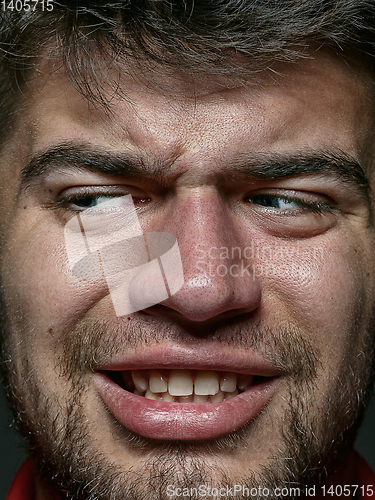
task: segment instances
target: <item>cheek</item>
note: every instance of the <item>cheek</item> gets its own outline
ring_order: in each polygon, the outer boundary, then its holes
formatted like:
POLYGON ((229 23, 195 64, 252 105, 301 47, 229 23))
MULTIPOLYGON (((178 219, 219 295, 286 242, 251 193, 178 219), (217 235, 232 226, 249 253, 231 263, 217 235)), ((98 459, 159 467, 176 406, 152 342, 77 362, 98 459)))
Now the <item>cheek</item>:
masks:
POLYGON ((321 353, 342 358, 344 351, 348 350, 348 345, 354 344, 359 331, 363 331, 355 326, 362 320, 365 326, 365 319, 362 313, 366 288, 363 263, 356 252, 355 245, 336 234, 319 239, 300 241, 298 245, 290 243, 277 246, 267 259, 263 259, 256 264, 263 274, 259 279, 263 279, 264 299, 265 308, 279 319, 294 322, 310 337, 321 353))
POLYGON ((51 231, 48 225, 42 222, 30 224, 27 219, 23 219, 13 226, 2 255, 2 277, 5 300, 11 328, 16 331, 29 333, 35 331, 40 337, 45 333, 48 339, 53 331, 56 335, 73 327, 76 322, 99 301, 108 294, 105 281, 88 282, 74 277, 70 270, 66 252, 63 232, 61 228, 51 231))

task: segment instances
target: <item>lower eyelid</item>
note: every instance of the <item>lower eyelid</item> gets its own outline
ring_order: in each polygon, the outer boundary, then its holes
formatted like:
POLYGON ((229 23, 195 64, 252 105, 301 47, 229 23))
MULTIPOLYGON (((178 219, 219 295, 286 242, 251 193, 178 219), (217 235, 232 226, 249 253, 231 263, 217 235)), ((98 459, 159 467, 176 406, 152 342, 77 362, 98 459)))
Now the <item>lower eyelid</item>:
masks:
POLYGON ((276 208, 253 204, 253 209, 259 212, 261 212, 275 215, 277 217, 299 217, 316 216, 320 216, 329 215, 333 213, 334 209, 327 205, 318 204, 307 206, 300 206, 288 208, 276 208))

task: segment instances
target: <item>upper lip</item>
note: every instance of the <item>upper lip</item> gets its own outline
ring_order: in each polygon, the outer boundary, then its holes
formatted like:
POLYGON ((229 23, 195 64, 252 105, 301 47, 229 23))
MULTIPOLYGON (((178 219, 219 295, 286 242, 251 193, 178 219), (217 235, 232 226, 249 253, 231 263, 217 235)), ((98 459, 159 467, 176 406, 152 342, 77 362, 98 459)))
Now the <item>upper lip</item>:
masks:
POLYGON ((221 345, 203 346, 198 344, 190 346, 173 345, 165 343, 154 346, 146 346, 135 351, 125 351, 117 355, 108 363, 97 366, 97 371, 115 371, 161 369, 215 370, 268 377, 281 376, 280 370, 260 353, 255 350, 242 350, 226 348, 221 345))

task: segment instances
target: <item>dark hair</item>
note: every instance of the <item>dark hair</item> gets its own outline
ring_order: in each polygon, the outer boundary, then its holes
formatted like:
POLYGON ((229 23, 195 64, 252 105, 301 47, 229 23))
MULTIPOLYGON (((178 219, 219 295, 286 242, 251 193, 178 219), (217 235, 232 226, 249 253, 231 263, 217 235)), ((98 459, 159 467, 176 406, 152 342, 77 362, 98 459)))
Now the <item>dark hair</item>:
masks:
POLYGON ((3 134, 11 122, 10 117, 32 71, 41 55, 48 55, 54 60, 65 65, 72 81, 88 98, 102 99, 100 82, 109 77, 108 66, 119 67, 125 61, 130 61, 134 76, 144 68, 179 68, 184 71, 206 74, 218 74, 239 78, 242 73, 254 74, 279 62, 293 62, 307 55, 310 48, 335 50, 339 55, 354 54, 372 70, 375 51, 375 0, 132 0, 97 2, 91 0, 51 1, 54 10, 41 9, 47 5, 40 0, 34 11, 20 12, 7 10, 1 12, 0 39, 0 126, 3 134))

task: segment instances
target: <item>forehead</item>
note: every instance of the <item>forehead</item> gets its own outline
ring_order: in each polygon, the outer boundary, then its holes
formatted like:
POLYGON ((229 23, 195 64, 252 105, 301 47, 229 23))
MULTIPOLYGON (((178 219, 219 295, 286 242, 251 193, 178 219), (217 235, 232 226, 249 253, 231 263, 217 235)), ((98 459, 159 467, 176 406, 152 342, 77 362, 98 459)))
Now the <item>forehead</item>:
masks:
POLYGON ((152 75, 136 80, 123 74, 119 80, 120 93, 112 93, 103 87, 109 102, 108 108, 90 103, 71 84, 63 72, 51 72, 44 78, 37 78, 30 94, 30 98, 21 128, 27 155, 69 140, 99 145, 112 150, 130 150, 157 157, 158 161, 182 160, 188 154, 190 162, 193 157, 196 164, 214 162, 217 167, 230 156, 250 152, 287 151, 304 148, 315 149, 340 149, 360 160, 368 156, 373 127, 373 100, 369 77, 359 69, 355 70, 342 62, 324 53, 318 54, 295 65, 283 66, 276 71, 263 74, 257 80, 234 82, 230 85, 217 78, 186 76, 177 72, 167 74, 156 84, 152 84, 152 75))

